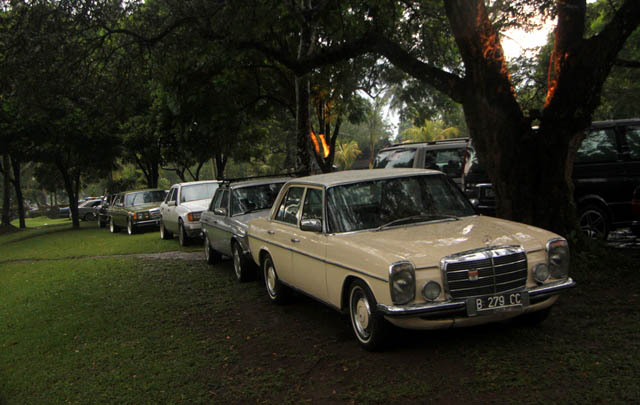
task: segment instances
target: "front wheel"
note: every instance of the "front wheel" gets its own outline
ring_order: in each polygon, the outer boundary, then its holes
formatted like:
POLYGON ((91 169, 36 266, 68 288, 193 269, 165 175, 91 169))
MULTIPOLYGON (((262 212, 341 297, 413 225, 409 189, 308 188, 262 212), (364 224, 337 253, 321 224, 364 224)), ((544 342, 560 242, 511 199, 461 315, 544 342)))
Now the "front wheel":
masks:
POLYGON ((232 254, 234 270, 236 275, 237 280, 241 282, 246 282, 251 280, 254 278, 255 272, 251 265, 245 256, 242 252, 238 243, 234 242, 232 246, 232 254))
POLYGON ((130 218, 127 223, 127 232, 129 235, 133 235, 137 232, 136 231, 135 225, 134 225, 132 220, 130 218))
POLYGON ((284 304, 289 301, 291 290, 280 281, 277 275, 277 273, 271 257, 268 254, 263 263, 263 267, 265 284, 269 298, 273 303, 280 304, 284 304))
POLYGON ((186 233, 183 223, 180 220, 178 228, 178 237, 180 246, 184 247, 188 245, 190 241, 190 239, 186 233))
POLYGON ((349 291, 349 314, 353 331, 360 345, 365 349, 369 351, 375 351, 384 348, 388 342, 389 326, 383 316, 377 311, 375 299, 366 284, 360 280, 355 280, 351 285, 349 291))

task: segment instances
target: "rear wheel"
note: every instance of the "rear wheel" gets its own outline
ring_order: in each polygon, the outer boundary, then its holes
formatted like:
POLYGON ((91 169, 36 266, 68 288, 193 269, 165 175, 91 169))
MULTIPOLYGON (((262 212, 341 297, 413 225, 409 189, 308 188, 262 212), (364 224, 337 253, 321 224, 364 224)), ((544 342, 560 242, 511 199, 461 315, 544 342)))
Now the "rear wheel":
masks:
POLYGON ((591 239, 606 240, 610 227, 607 215, 601 207, 593 204, 589 204, 581 209, 579 215, 579 225, 581 230, 591 239))
POLYGON ((105 228, 107 224, 106 221, 101 218, 99 218, 99 227, 101 228, 105 228))
POLYGON ((208 264, 213 265, 217 264, 221 262, 221 254, 214 249, 213 248, 210 243, 208 236, 205 236, 204 245, 205 259, 208 264))
POLYGON ((349 314, 353 331, 360 345, 367 350, 374 351, 381 349, 386 346, 388 340, 389 330, 389 326, 383 316, 377 311, 375 299, 366 284, 360 280, 356 280, 350 285, 349 292, 349 314))
POLYGON ((171 232, 167 231, 163 223, 161 221, 160 226, 160 235, 161 239, 165 240, 172 239, 173 235, 171 232))
POLYGON ((111 233, 117 233, 120 231, 120 227, 114 224, 114 221, 112 217, 110 217, 109 220, 109 229, 111 233))
POLYGON ((277 304, 283 304, 289 301, 291 290, 280 281, 277 275, 277 273, 271 257, 268 254, 263 263, 263 267, 265 284, 269 298, 271 301, 277 304))

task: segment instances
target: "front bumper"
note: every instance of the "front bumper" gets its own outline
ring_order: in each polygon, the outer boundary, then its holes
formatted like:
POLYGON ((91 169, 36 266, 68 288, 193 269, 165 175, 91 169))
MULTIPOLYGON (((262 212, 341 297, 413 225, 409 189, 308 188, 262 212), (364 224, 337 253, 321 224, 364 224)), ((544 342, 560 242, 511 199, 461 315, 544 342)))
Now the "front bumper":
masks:
POLYGON ((185 221, 183 224, 184 229, 188 237, 198 237, 202 236, 202 226, 200 222, 190 222, 185 221))
MULTIPOLYGON (((445 317, 467 316, 467 300, 456 300, 441 302, 427 303, 399 306, 380 304, 377 305, 377 310, 385 316, 390 317, 419 317, 423 319, 441 319, 445 317)), ((536 287, 528 289, 529 302, 531 305, 539 303, 568 289, 573 288, 576 284, 570 277, 568 279, 536 287)))
POLYGON ((133 224, 136 228, 147 227, 159 227, 160 221, 160 219, 154 219, 150 220, 134 221, 133 224))

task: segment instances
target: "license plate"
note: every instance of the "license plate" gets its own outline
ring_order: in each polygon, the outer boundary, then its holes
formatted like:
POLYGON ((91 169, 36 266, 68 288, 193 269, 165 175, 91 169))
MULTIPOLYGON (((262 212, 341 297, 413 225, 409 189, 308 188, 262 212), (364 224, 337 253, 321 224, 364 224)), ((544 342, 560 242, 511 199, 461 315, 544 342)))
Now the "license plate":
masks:
POLYGON ((505 293, 472 298, 467 299, 467 311, 469 316, 473 316, 483 314, 500 311, 518 310, 529 305, 529 297, 526 291, 505 293))

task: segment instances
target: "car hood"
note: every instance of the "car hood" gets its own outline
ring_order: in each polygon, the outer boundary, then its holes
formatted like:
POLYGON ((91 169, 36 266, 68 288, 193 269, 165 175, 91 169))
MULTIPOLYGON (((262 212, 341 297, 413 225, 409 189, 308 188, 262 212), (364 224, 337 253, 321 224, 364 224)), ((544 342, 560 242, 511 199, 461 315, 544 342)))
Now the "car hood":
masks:
POLYGON ((472 216, 456 220, 391 228, 379 231, 368 231, 331 235, 333 252, 328 252, 328 256, 335 257, 337 263, 353 268, 365 268, 369 271, 380 272, 379 276, 387 278, 388 266, 396 261, 409 260, 418 268, 437 267, 443 257, 462 252, 488 247, 519 245, 529 252, 545 249, 548 240, 559 236, 545 230, 522 224, 485 216, 472 216))
POLYGON ((137 212, 154 209, 155 208, 159 208, 161 202, 152 202, 150 203, 149 203, 133 206, 126 207, 127 210, 131 212, 137 212))
POLYGON ((184 208, 189 212, 194 212, 203 211, 207 209, 211 200, 209 199, 206 199, 202 200, 195 200, 187 202, 181 203, 180 206, 184 208))

